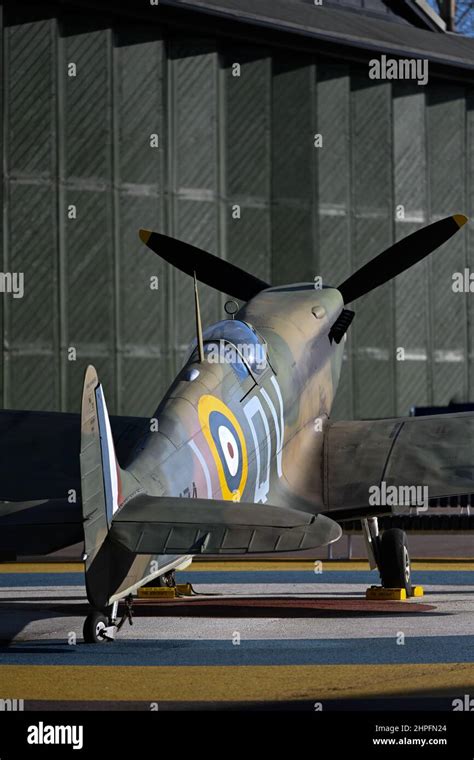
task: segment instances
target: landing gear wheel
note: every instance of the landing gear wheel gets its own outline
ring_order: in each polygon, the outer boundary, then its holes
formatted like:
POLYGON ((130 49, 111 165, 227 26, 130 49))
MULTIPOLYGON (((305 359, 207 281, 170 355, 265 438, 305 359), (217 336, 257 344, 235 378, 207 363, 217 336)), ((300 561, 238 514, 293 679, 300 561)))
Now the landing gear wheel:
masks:
POLYGON ((101 612, 95 611, 89 613, 85 620, 83 628, 83 638, 86 643, 101 643, 109 640, 104 635, 109 624, 108 618, 101 612))
POLYGON ((396 528, 385 530, 381 537, 379 545, 379 570, 383 588, 400 588, 405 589, 407 597, 412 596, 411 567, 406 534, 403 530, 396 528))

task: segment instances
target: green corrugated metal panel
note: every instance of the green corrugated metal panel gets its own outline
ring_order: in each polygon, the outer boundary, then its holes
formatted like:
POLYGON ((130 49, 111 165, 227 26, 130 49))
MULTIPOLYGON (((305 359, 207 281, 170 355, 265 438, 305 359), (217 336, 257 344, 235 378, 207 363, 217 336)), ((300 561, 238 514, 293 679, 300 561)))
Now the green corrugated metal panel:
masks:
MULTIPOLYGON (((430 269, 432 356, 431 361, 433 404, 445 404, 457 394, 464 400, 467 392, 466 330, 466 299, 464 295, 452 291, 452 273, 463 270, 466 263, 466 238, 461 232, 435 253, 430 259, 430 269)), ((463 89, 454 86, 433 84, 428 92, 428 154, 430 209, 433 218, 463 211, 465 202, 465 103, 463 89)))
POLYGON ((54 73, 54 25, 52 21, 45 20, 32 22, 17 23, 6 28, 7 62, 6 95, 8 106, 8 150, 7 157, 9 174, 19 176, 52 177, 55 152, 54 105, 54 90, 52 84, 54 73))
MULTIPOLYGON (((217 232, 218 214, 216 202, 188 200, 181 198, 176 201, 175 216, 175 233, 178 238, 194 244, 208 251, 215 252, 217 248, 217 232)), ((176 359, 176 371, 182 366, 186 352, 196 333, 193 288, 193 280, 188 276, 171 268, 174 282, 174 293, 173 300, 176 359)), ((219 292, 200 283, 199 288, 199 296, 201 311, 202 323, 204 327, 224 317, 220 308, 219 292)))
POLYGON ((159 360, 151 354, 149 357, 123 356, 121 360, 122 368, 121 374, 122 378, 121 392, 123 399, 123 413, 136 416, 151 416, 155 411, 161 398, 170 384, 169 379, 169 372, 170 358, 166 353, 162 353, 159 360))
MULTIPOLYGON (((426 224, 426 145, 425 122, 425 93, 416 85, 405 85, 394 87, 393 114, 394 191, 395 236, 398 241, 426 224)), ((399 360, 396 353, 396 414, 406 414, 414 403, 426 405, 430 403, 428 384, 429 320, 428 312, 429 296, 427 287, 428 263, 424 260, 397 278, 394 284, 395 312, 395 351, 403 349, 404 360, 399 360)))
POLYGON ((172 271, 162 260, 142 243, 137 234, 137 226, 152 229, 160 228, 160 211, 157 197, 137 196, 123 193, 120 198, 120 249, 119 272, 120 282, 119 351, 125 353, 133 352, 138 346, 144 350, 151 348, 157 356, 167 350, 167 307, 166 298, 168 279, 172 271), (154 288, 158 277, 158 291, 154 288))
POLYGON ((314 157, 313 136, 315 121, 313 113, 314 67, 307 58, 300 61, 296 59, 290 64, 274 56, 272 89, 273 109, 272 140, 272 177, 274 197, 278 199, 299 199, 307 206, 311 201, 313 189, 313 167, 314 157))
MULTIPOLYGON (((474 219, 474 89, 469 89, 466 94, 467 134, 466 157, 466 188, 467 192, 466 207, 466 214, 472 219, 474 219)), ((468 317, 467 351, 469 358, 468 370, 469 378, 469 382, 467 395, 469 399, 474 399, 474 294, 466 294, 468 317)), ((474 230, 471 222, 468 226, 466 234, 467 238, 467 263, 470 273, 474 273, 474 230)))
MULTIPOLYGON (((19 352, 8 352, 5 361, 5 369, 10 379, 10 384, 8 400, 8 408, 21 409, 52 410, 57 408, 59 395, 57 357, 49 354, 42 355, 35 351, 32 355, 23 349, 19 352)), ((80 394, 76 400, 75 410, 78 410, 80 403, 80 394)))
POLYGON ((53 355, 57 349, 56 332, 57 306, 57 278, 55 252, 56 243, 55 234, 55 219, 56 213, 55 196, 50 186, 11 183, 9 193, 9 217, 8 270, 17 273, 24 273, 24 297, 16 298, 10 293, 1 296, 5 301, 7 315, 5 337, 9 349, 26 347, 30 350, 35 347, 42 351, 47 350, 53 355))
MULTIPOLYGON (((169 147, 172 152, 173 234, 180 239, 190 242, 213 253, 219 253, 218 210, 218 141, 217 54, 215 43, 182 40, 171 45, 168 64, 171 68, 172 106, 169 147)), ((195 325, 192 280, 178 271, 173 271, 173 320, 176 369, 182 364, 184 353, 195 334, 195 325)), ((203 324, 213 323, 219 316, 219 295, 212 289, 202 286, 200 290, 200 301, 203 324)))
POLYGON ((242 206, 240 219, 232 219, 229 209, 227 221, 227 241, 228 259, 234 262, 239 266, 267 282, 271 280, 271 246, 270 211, 268 205, 260 208, 242 206))
POLYGON ((166 138, 163 111, 164 86, 163 79, 163 67, 164 43, 158 38, 159 30, 150 31, 140 28, 132 31, 118 30, 115 37, 114 56, 115 103, 118 179, 121 184, 133 184, 136 192, 146 192, 152 190, 163 191, 163 165, 166 155, 166 138), (150 135, 158 135, 158 147, 151 147, 150 135))
POLYGON ((167 356, 169 345, 169 332, 167 300, 171 270, 160 258, 144 246, 138 236, 138 229, 142 227, 164 232, 163 198, 165 190, 164 167, 166 155, 166 136, 163 109, 164 92, 163 71, 164 44, 149 30, 141 29, 121 30, 116 35, 114 53, 114 122, 116 189, 115 194, 117 283, 119 296, 116 302, 117 318, 117 373, 118 411, 139 415, 148 414, 170 378, 167 356))
POLYGON ((119 373, 117 384, 119 395, 119 412, 137 415, 150 413, 150 407, 159 400, 159 392, 165 388, 172 376, 168 359, 168 338, 167 295, 172 268, 142 244, 137 234, 137 225, 147 228, 160 228, 158 198, 122 194, 120 201, 120 248, 119 269, 120 291, 118 359, 119 373), (158 290, 154 289, 156 276, 158 280, 158 290))
POLYGON ((67 180, 79 178, 89 181, 96 179, 102 182, 110 182, 112 154, 111 125, 110 50, 110 30, 92 30, 76 33, 77 26, 75 21, 68 21, 62 27, 62 55, 59 62, 64 96, 64 105, 65 161, 64 170, 67 180), (68 65, 73 63, 77 66, 77 76, 68 76, 68 65))
MULTIPOLYGON (((74 221, 70 220, 65 232, 67 257, 66 268, 66 291, 63 295, 65 301, 66 327, 64 331, 63 370, 65 351, 70 347, 75 348, 79 357, 86 353, 94 361, 94 357, 107 357, 111 376, 115 375, 114 364, 113 325, 114 287, 110 216, 111 200, 109 194, 75 191, 70 190, 67 194, 67 201, 76 205, 80 216, 74 221)), ((67 410, 77 410, 77 398, 76 383, 71 387, 70 361, 66 361, 65 386, 67 390, 67 410)), ((107 393, 109 409, 116 411, 116 385, 114 381, 107 393)))
POLYGON ((318 171, 319 249, 319 264, 322 275, 326 284, 338 285, 352 272, 350 257, 350 189, 351 185, 350 162, 350 81, 348 65, 330 66, 320 64, 317 68, 317 120, 315 132, 321 134, 323 142, 322 147, 317 149, 318 171))
POLYGON ((271 231, 270 227, 271 153, 270 129, 271 125, 271 60, 263 50, 231 49, 226 47, 222 56, 225 113, 221 113, 224 133, 224 196, 223 218, 226 234, 226 258, 263 279, 269 281, 271 274, 271 231), (237 71, 234 64, 240 65, 240 76, 233 76, 237 71), (237 204, 240 208, 240 218, 235 217, 237 204))
POLYGON ((299 205, 291 206, 287 204, 275 202, 272 209, 272 283, 276 285, 295 282, 312 281, 315 275, 319 274, 317 265, 313 264, 312 257, 314 249, 314 243, 311 214, 309 208, 303 208, 299 205))
POLYGON ((271 155, 270 132, 271 60, 265 50, 236 48, 231 51, 226 47, 223 52, 222 62, 225 86, 225 108, 226 194, 229 200, 238 195, 268 200, 270 189, 270 163, 271 155), (236 63, 240 65, 240 76, 234 76, 232 66, 236 63))
MULTIPOLYGON (((112 181, 112 135, 111 30, 77 29, 77 22, 68 20, 62 25, 59 64, 60 94, 59 120, 64 136, 61 158, 61 173, 64 183, 60 213, 63 286, 61 295, 63 302, 61 323, 63 348, 74 347, 79 357, 86 354, 94 364, 100 357, 107 357, 108 372, 114 381, 106 389, 109 408, 113 413, 116 408, 115 357, 115 284, 112 181), (68 67, 72 62, 77 66, 76 77, 68 76, 68 67), (76 210, 77 218, 68 218, 72 205, 76 210)), ((83 377, 75 375, 79 362, 67 362, 63 368, 64 396, 67 410, 77 409, 78 390, 83 377)))
MULTIPOLYGON (((4 132, 5 122, 5 112, 4 81, 2 80, 0 86, 0 113, 2 117, 0 120, 0 159, 2 163, 2 178, 0 184, 0 211, 2 222, 0 232, 0 240, 2 247, 2 252, 0 259, 2 267, 6 270, 4 259, 6 252, 6 231, 5 226, 6 206, 5 202, 6 198, 6 180, 4 175, 5 159, 6 154, 5 147, 5 136, 4 132)), ((2 68, 2 77, 6 77, 5 67, 6 53, 5 55, 4 12, 3 4, 0 4, 0 59, 3 63, 2 68)), ((5 407, 4 360, 4 340, 0 341, 0 399, 5 407)), ((4 324, 3 313, 3 309, 0 307, 0 328, 3 337, 4 324)))
MULTIPOLYGON (((350 161, 350 80, 348 65, 333 65, 317 64, 317 77, 316 105, 317 121, 315 131, 322 136, 322 147, 317 150, 317 169, 318 227, 318 272, 323 278, 325 284, 336 286, 344 281, 353 270, 351 262, 351 221, 350 193, 351 184, 350 161)), ((349 330, 345 351, 346 357, 332 416, 341 419, 351 419, 353 414, 352 379, 353 364, 352 349, 352 330, 349 330)))
POLYGON ((290 65, 278 57, 274 57, 272 89, 272 282, 277 284, 305 280, 312 280, 317 273, 317 259, 315 249, 314 222, 314 165, 316 160, 313 139, 316 121, 314 113, 314 67, 308 59, 296 60, 290 65))
MULTIPOLYGON (((100 28, 92 16, 88 22, 71 17, 60 22, 61 38, 57 40, 56 19, 16 22, 7 29, 6 79, 7 169, 11 177, 5 204, 5 269, 24 267, 26 292, 22 301, 3 296, 6 313, 5 345, 13 350, 5 363, 6 405, 78 409, 86 361, 96 362, 111 411, 150 415, 195 334, 191 279, 161 261, 140 243, 136 230, 142 226, 162 230, 218 254, 276 283, 310 279, 319 274, 334 285, 386 246, 420 226, 429 210, 432 219, 453 212, 474 212, 472 176, 474 169, 472 95, 468 103, 470 166, 464 156, 465 91, 431 82, 426 88, 401 83, 394 87, 394 102, 389 83, 371 83, 365 70, 319 61, 299 56, 286 63, 284 53, 236 43, 180 37, 162 41, 160 28, 100 28), (241 220, 232 219, 232 203, 241 205, 241 220), (68 204, 76 204, 77 220, 67 219, 68 204), (323 133, 323 149, 313 147, 314 134, 323 133), (77 361, 67 361, 68 346, 78 349, 77 361), (404 205, 405 221, 395 221, 397 205, 404 205), (231 63, 241 63, 241 77, 231 76, 231 63), (159 149, 149 147, 151 133, 159 134, 159 149), (154 274, 159 276, 159 292, 148 287, 154 274), (77 64, 77 77, 68 77, 66 65, 77 64), (471 209, 464 206, 467 183, 471 209), (423 100, 425 92, 429 103, 428 118, 423 100)), ((474 355, 472 296, 451 293, 451 274, 466 265, 468 235, 464 231, 427 262, 357 302, 335 415, 344 418, 404 413, 412 403, 444 403, 457 391, 466 396, 468 350, 474 355), (415 358, 396 362, 395 348, 402 345, 415 358), (470 349, 465 329, 468 304, 470 310, 470 349), (415 357, 425 349, 427 360, 415 357)), ((202 285, 200 292, 204 325, 223 317, 220 295, 202 285)))
MULTIPOLYGON (((394 380, 393 371, 394 357, 392 333, 393 311, 391 285, 381 287, 359 299, 353 307, 356 314, 353 324, 352 344, 355 368, 354 392, 355 396, 355 414, 357 418, 376 416, 391 416, 394 412, 393 396, 394 388, 394 380)), ((353 242, 356 255, 367 254, 367 258, 373 258, 386 247, 389 241, 388 224, 382 225, 379 218, 355 218, 353 233, 353 242)))
POLYGON ((110 193, 74 190, 70 189, 66 195, 67 205, 73 204, 77 209, 77 219, 68 219, 66 223, 67 279, 66 305, 68 346, 95 345, 100 353, 110 353, 112 349, 114 285, 112 251, 111 208, 110 193))
POLYGON ((432 218, 458 212, 464 201, 464 189, 465 109, 464 89, 452 84, 440 84, 433 82, 427 92, 427 107, 429 182, 430 211, 432 218))
MULTIPOLYGON (((426 223, 426 196, 427 192, 426 169, 425 90, 416 84, 406 83, 397 83, 392 85, 393 91, 393 124, 394 142, 393 146, 394 176, 394 206, 403 205, 405 213, 405 220, 422 223, 426 223)), ((404 223, 403 218, 400 223, 404 223)))
MULTIPOLYGON (((392 156, 391 133, 391 92, 389 83, 371 84, 365 71, 352 77, 352 94, 352 201, 354 220, 352 230, 353 264, 354 270, 383 250, 392 242, 392 156)), ((376 415, 389 415, 394 413, 394 398, 393 313, 392 284, 388 283, 356 302, 352 347, 355 353, 355 413, 358 418, 376 415)))
POLYGON ((174 116, 175 140, 175 188, 177 192, 185 190, 205 190, 215 194, 217 171, 216 161, 217 143, 217 56, 215 43, 207 42, 198 43, 194 40, 182 41, 172 43, 170 64, 173 68, 174 100, 175 112, 174 116))
POLYGON ((4 271, 24 275, 24 296, 16 299, 12 294, 2 294, 4 321, 4 348, 13 355, 5 365, 5 385, 4 402, 6 406, 34 405, 42 409, 57 406, 59 399, 56 379, 58 342, 56 330, 57 298, 56 233, 56 192, 51 180, 55 170, 56 159, 55 106, 53 96, 54 56, 54 24, 51 20, 30 23, 16 23, 6 29, 6 82, 5 105, 7 118, 6 141, 6 158, 7 180, 5 201, 7 205, 6 230, 6 244, 4 252, 4 271), (38 355, 38 367, 43 366, 44 378, 35 371, 33 383, 31 372, 25 369, 33 364, 38 355))
MULTIPOLYGON (((427 263, 423 261, 398 277, 395 286, 395 353, 396 413, 400 415, 408 414, 411 405, 428 405, 430 402, 428 380, 428 367, 430 362, 428 333, 429 323, 428 314, 429 294, 427 288, 427 263)), ((396 228, 397 240, 419 229, 420 225, 405 224, 396 228)))

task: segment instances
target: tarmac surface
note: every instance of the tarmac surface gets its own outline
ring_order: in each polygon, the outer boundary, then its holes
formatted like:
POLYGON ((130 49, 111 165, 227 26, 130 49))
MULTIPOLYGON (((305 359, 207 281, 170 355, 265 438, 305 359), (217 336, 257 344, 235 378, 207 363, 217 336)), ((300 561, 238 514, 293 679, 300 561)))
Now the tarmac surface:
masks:
POLYGON ((133 627, 125 623, 115 642, 88 646, 82 642, 82 625, 88 609, 80 563, 0 564, 0 700, 23 700, 23 709, 201 709, 205 708, 356 709, 452 709, 453 700, 474 694, 474 563, 467 560, 413 562, 414 581, 425 588, 425 596, 404 601, 365 601, 365 589, 379 580, 364 561, 323 561, 321 568, 308 560, 196 562, 177 576, 177 583, 191 582, 198 595, 174 600, 136 600, 133 627))

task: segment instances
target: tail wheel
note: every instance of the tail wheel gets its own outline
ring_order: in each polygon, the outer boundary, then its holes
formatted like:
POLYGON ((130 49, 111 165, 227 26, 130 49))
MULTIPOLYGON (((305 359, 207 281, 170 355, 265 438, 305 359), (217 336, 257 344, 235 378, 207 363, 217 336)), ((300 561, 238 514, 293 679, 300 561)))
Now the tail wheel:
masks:
MULTIPOLYGON (((176 585, 175 571, 172 570, 159 576, 159 586, 164 587, 175 587, 176 585)), ((150 585, 156 585, 156 582, 152 581, 150 585)))
POLYGON ((397 528, 393 528, 383 532, 380 540, 379 549, 379 570, 383 587, 388 588, 404 588, 408 597, 412 595, 411 567, 406 534, 403 530, 397 528))
POLYGON ((102 613, 97 611, 93 611, 86 617, 83 628, 83 638, 86 643, 101 643, 108 640, 104 635, 106 629, 109 624, 107 617, 102 613))

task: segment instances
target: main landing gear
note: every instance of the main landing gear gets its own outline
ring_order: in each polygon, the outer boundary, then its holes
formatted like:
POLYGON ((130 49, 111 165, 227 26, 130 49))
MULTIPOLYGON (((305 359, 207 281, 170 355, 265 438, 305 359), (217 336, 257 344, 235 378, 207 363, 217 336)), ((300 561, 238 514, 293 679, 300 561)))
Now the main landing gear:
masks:
POLYGON ((412 596, 411 566, 407 542, 407 537, 405 531, 397 528, 392 528, 383 532, 379 543, 379 556, 378 565, 383 588, 398 588, 405 589, 407 597, 412 596))
POLYGON ((411 567, 406 532, 400 529, 393 528, 386 530, 380 535, 378 527, 378 521, 376 517, 362 519, 362 528, 366 543, 371 569, 378 568, 383 588, 398 589, 404 589, 407 597, 412 596, 413 592, 411 573, 411 567))
POLYGON ((133 626, 133 597, 130 595, 124 599, 125 607, 124 613, 119 621, 117 618, 118 608, 118 601, 113 603, 109 616, 106 611, 94 610, 89 613, 85 620, 83 628, 83 637, 85 643, 97 643, 110 642, 114 641, 116 634, 119 632, 126 620, 133 626))

